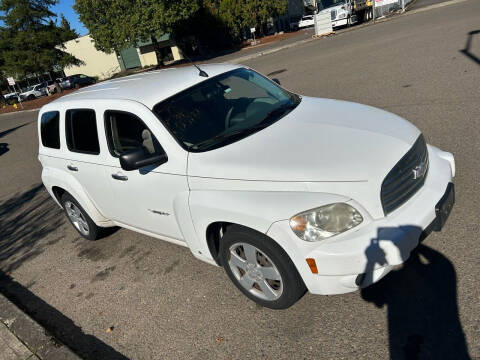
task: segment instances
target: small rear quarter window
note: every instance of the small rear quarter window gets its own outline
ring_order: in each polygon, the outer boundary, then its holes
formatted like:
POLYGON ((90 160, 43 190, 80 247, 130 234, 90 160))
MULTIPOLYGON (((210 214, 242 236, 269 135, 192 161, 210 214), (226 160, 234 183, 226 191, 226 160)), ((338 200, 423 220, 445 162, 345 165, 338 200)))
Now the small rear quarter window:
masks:
POLYGON ((43 146, 49 148, 60 149, 60 142, 59 119, 59 112, 57 111, 46 112, 46 113, 42 114, 41 121, 41 141, 43 146))

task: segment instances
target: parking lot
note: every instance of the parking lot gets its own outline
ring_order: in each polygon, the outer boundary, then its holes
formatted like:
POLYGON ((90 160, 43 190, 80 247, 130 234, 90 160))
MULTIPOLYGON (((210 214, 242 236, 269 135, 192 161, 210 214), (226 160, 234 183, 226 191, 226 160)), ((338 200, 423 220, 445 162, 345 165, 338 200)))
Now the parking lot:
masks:
POLYGON ((375 106, 403 116, 421 129, 429 143, 454 153, 457 167, 456 186, 456 205, 443 231, 431 234, 420 246, 403 268, 391 273, 378 283, 360 292, 333 296, 306 295, 289 310, 275 311, 259 307, 240 294, 221 269, 196 260, 187 249, 122 229, 99 241, 89 242, 78 235, 41 185, 41 169, 37 157, 36 111, 0 115, 0 248, 1 292, 13 299, 59 339, 86 359, 210 359, 214 358, 235 359, 386 359, 459 359, 480 357, 480 262, 479 241, 480 102, 480 1, 469 0, 416 14, 401 16, 386 22, 303 44, 251 60, 246 65, 280 80, 283 86, 303 95, 341 99, 375 106))

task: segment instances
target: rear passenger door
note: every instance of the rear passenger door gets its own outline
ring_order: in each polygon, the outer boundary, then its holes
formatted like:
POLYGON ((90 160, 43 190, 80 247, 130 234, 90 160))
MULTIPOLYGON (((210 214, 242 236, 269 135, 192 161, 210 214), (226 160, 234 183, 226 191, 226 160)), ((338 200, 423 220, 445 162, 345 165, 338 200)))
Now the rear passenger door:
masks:
POLYGON ((104 216, 109 217, 109 214, 105 213, 111 200, 109 192, 109 182, 104 175, 105 157, 108 150, 99 140, 99 131, 103 130, 103 124, 97 120, 97 111, 93 108, 88 108, 72 105, 65 108, 64 117, 64 125, 63 127, 67 149, 65 153, 64 165, 66 169, 79 183, 95 206, 104 216))

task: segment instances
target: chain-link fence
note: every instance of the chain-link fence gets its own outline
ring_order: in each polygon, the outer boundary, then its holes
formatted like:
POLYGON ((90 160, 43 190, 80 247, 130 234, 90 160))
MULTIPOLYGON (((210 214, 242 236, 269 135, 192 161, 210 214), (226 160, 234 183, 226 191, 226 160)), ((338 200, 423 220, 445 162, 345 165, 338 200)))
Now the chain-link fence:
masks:
POLYGON ((375 18, 379 18, 387 15, 391 13, 405 8, 412 0, 375 0, 375 18))

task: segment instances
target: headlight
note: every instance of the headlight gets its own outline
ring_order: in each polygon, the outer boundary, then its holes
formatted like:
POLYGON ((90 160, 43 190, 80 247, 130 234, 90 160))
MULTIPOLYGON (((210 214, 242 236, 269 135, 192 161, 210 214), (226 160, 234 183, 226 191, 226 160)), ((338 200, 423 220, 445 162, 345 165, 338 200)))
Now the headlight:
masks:
POLYGON ((325 239, 353 228, 362 222, 363 218, 357 210, 351 206, 345 203, 334 203, 304 212, 294 216, 290 220, 290 227, 300 239, 311 242, 318 241, 325 239))

